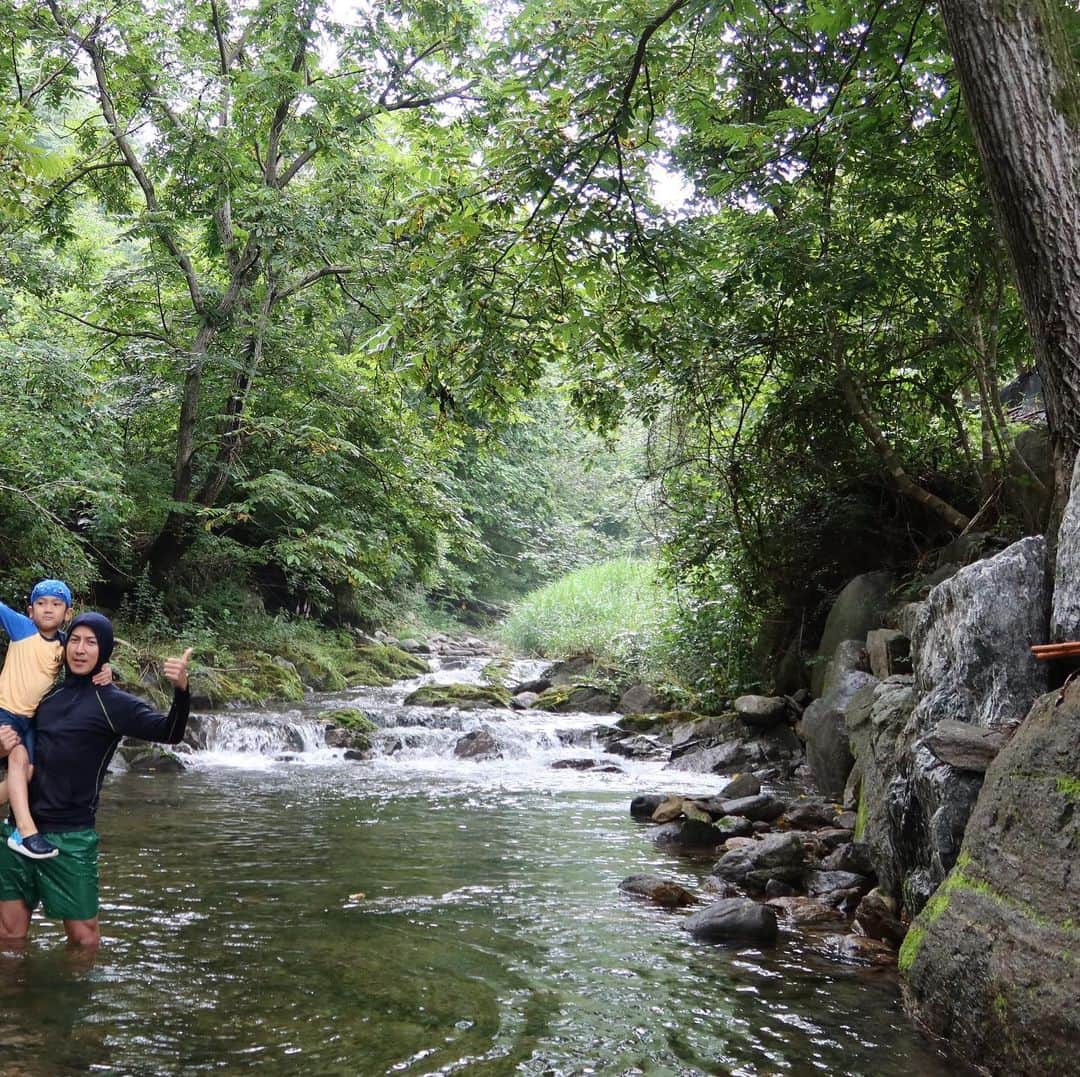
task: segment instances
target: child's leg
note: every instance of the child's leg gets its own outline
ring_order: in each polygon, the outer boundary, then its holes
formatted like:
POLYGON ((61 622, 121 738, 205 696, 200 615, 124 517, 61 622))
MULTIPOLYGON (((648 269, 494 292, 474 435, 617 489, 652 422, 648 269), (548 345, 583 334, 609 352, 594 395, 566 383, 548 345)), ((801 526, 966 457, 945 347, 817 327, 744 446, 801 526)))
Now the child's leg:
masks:
POLYGON ((8 795, 17 829, 24 839, 38 831, 29 809, 29 785, 33 770, 25 747, 20 743, 10 753, 8 759, 8 795))

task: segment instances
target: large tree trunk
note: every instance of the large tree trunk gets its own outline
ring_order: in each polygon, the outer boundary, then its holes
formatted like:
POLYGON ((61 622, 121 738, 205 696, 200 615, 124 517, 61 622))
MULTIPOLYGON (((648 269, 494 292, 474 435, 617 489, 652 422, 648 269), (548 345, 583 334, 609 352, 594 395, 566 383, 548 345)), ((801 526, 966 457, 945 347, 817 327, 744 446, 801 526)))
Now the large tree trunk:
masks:
POLYGON ((958 75, 989 183, 997 220, 1013 262, 1019 292, 1028 319, 1055 452, 1055 507, 1059 512, 1067 496, 1073 458, 1080 446, 1080 115, 1080 83, 1057 0, 942 0, 941 6, 958 75))

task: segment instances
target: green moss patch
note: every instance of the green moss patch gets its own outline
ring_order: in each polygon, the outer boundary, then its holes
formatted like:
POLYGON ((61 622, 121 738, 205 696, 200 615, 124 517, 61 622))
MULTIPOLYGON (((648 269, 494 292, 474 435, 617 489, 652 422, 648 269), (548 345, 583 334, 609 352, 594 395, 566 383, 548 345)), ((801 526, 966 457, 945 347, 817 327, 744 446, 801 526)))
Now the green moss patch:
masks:
POLYGON ((505 689, 497 686, 466 684, 437 685, 431 684, 422 686, 405 698, 405 704, 434 707, 456 707, 460 709, 470 709, 486 707, 509 708, 511 703, 511 694, 505 689))
POLYGON ((925 930, 917 924, 913 924, 909 929, 899 950, 897 962, 899 971, 904 974, 910 969, 914 962, 925 938, 925 930))
POLYGON ((319 720, 338 727, 369 733, 375 731, 378 727, 368 716, 358 709, 354 708, 339 708, 321 712, 318 716, 319 720))
POLYGON ((1071 800, 1080 800, 1080 780, 1064 776, 1059 776, 1056 780, 1055 785, 1057 792, 1065 796, 1071 800))
POLYGON ((394 646, 382 644, 368 644, 356 647, 353 653, 347 660, 341 671, 349 686, 367 686, 384 687, 399 681, 430 672, 430 668, 426 661, 394 646))

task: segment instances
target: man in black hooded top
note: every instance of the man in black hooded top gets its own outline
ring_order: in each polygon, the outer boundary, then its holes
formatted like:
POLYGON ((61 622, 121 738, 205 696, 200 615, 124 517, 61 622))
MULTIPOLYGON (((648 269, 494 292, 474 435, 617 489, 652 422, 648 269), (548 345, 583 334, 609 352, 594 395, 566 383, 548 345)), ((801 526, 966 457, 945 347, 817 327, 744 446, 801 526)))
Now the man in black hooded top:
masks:
MULTIPOLYGON (((71 624, 64 653, 66 678, 42 701, 36 713, 37 758, 30 790, 31 811, 40 829, 62 852, 51 860, 28 860, 7 849, 6 840, 13 828, 12 819, 0 826, 0 939, 19 940, 27 937, 32 911, 40 901, 47 916, 62 920, 70 942, 86 947, 99 946, 96 811, 102 783, 114 751, 123 736, 174 744, 183 738, 189 713, 188 668, 189 648, 181 659, 166 659, 164 673, 175 689, 169 714, 157 713, 149 704, 112 686, 98 688, 90 679, 111 655, 114 640, 111 622, 101 614, 90 612, 76 617, 71 624)), ((17 741, 9 729, 0 729, 0 755, 8 753, 17 741)))

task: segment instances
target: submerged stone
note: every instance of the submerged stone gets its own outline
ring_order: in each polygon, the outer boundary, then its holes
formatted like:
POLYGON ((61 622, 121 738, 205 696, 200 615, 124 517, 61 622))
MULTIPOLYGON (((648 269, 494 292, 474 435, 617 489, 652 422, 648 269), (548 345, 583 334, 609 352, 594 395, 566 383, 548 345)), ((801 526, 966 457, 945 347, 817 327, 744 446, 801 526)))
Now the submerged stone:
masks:
POLYGON ((722 899, 686 919, 682 926, 696 938, 712 942, 733 941, 771 942, 775 940, 778 934, 777 918, 774 909, 745 898, 734 897, 722 899))

